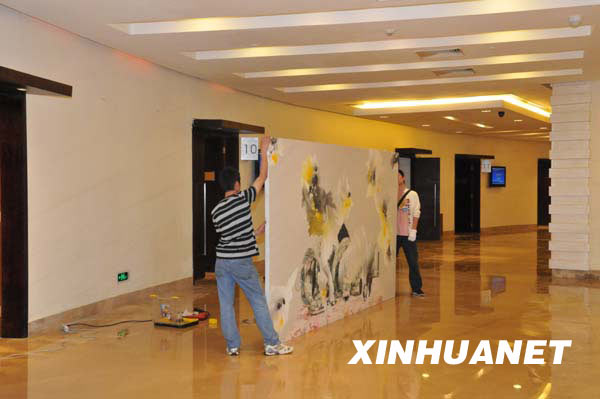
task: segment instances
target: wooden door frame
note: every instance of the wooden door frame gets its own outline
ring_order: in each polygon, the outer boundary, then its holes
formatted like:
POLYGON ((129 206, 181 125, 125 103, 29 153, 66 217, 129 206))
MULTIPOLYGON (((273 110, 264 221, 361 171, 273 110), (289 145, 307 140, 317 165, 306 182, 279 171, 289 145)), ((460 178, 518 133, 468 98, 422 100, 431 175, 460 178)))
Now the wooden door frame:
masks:
POLYGON ((193 248, 193 280, 204 279, 206 271, 206 266, 202 260, 205 248, 204 238, 205 238, 204 226, 205 220, 204 192, 203 191, 205 180, 203 167, 205 159, 205 139, 209 137, 239 137, 240 133, 264 134, 265 130, 264 127, 257 126, 224 120, 206 119, 195 119, 193 123, 192 134, 192 178, 193 190, 192 188, 193 224, 192 242, 193 248))
POLYGON ((5 124, 0 126, 0 190, 2 194, 0 205, 2 214, 0 246, 2 267, 2 277, 0 285, 2 300, 2 308, 0 338, 26 338, 28 334, 28 287, 29 283, 28 262, 28 213, 27 166, 26 94, 34 94, 72 96, 72 87, 64 84, 27 74, 0 66, 0 93, 6 100, 6 108, 0 109, 0 114, 4 119, 5 124))

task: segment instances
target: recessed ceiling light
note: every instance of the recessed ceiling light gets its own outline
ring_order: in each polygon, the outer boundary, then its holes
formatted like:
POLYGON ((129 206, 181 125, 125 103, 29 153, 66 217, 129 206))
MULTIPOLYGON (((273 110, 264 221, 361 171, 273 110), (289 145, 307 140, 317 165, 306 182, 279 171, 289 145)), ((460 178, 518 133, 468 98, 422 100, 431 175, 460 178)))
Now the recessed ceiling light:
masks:
POLYGON ((390 117, 387 115, 380 115, 379 118, 386 119, 390 117))
POLYGON ((468 67, 479 66, 533 62, 553 61, 575 59, 580 59, 584 58, 584 51, 569 51, 567 52, 532 54, 526 54, 498 56, 470 59, 431 61, 424 61, 394 64, 373 64, 352 66, 317 68, 301 68, 276 70, 253 72, 236 72, 234 74, 247 79, 275 77, 303 76, 332 74, 355 73, 365 73, 387 71, 414 70, 446 68, 468 67))
POLYGON ((519 384, 514 384, 513 387, 514 389, 519 390, 523 387, 519 384))
POLYGON ((515 119, 514 122, 523 122, 523 120, 521 119, 515 119))
POLYGON ((444 118, 448 120, 457 121, 457 118, 456 118, 452 116, 444 116, 444 118))
MULTIPOLYGON (((425 378, 425 379, 430 377, 431 376, 427 373, 422 373, 422 377, 425 378)), ((378 0, 380 1, 382 0, 378 0)))
POLYGON ((459 134, 464 132, 462 131, 456 131, 456 133, 460 133, 459 134))
POLYGON ((488 129, 492 129, 494 127, 490 126, 480 123, 474 123, 475 126, 482 128, 488 129))
POLYGON ((483 110, 480 112, 485 113, 491 113, 492 111, 493 110, 485 109, 487 110, 483 110))
POLYGON ((551 117, 551 113, 545 110, 536 104, 528 102, 512 94, 505 94, 501 95, 493 95, 468 97, 442 98, 423 100, 407 100, 397 101, 375 102, 367 102, 354 106, 360 109, 372 109, 395 108, 441 105, 461 104, 474 103, 497 101, 502 101, 527 110, 547 118, 551 117))
POLYGON ((423 124, 420 126, 425 127, 430 127, 430 124, 423 124))
POLYGON ((540 130, 546 130, 549 128, 545 127, 540 127, 540 130))
MULTIPOLYGON (((519 72, 504 73, 491 75, 441 78, 394 81, 369 82, 353 83, 341 83, 303 86, 275 87, 275 89, 286 93, 296 93, 326 91, 355 90, 360 90, 378 88, 401 87, 451 84, 475 82, 499 81, 554 77, 561 76, 571 76, 583 74, 583 69, 579 68, 577 69, 555 70, 519 72)), ((251 48, 258 50, 259 48, 251 48)), ((367 49, 363 51, 371 51, 367 49)))
MULTIPOLYGON (((490 32, 469 35, 440 37, 388 39, 377 41, 355 42, 344 42, 321 44, 271 46, 244 48, 236 48, 216 50, 202 50, 181 53, 199 61, 206 60, 271 57, 280 56, 293 56, 363 52, 389 51, 394 50, 407 50, 445 46, 455 46, 482 45, 488 43, 507 43, 526 42, 539 40, 563 39, 590 36, 592 31, 591 26, 582 26, 578 28, 561 28, 490 32)), ((184 33, 182 32, 156 32, 160 33, 184 33)), ((359 23, 354 19, 352 23, 359 23)), ((287 25, 288 29, 293 25, 287 25)), ((274 29, 277 26, 269 26, 274 29)))

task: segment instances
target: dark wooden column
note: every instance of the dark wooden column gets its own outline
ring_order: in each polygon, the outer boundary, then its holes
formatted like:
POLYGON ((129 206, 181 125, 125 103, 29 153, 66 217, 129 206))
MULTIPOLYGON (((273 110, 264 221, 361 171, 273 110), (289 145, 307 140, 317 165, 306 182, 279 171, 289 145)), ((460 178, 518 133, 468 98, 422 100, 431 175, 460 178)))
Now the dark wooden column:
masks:
POLYGON ((0 336, 10 338, 25 338, 28 334, 28 207, 27 180, 27 145, 26 122, 26 95, 72 96, 73 90, 72 86, 0 66, 0 191, 2 195, 0 200, 1 222, 0 251, 1 270, 0 289, 2 300, 2 307, 0 336))
POLYGON ((0 189, 2 193, 1 208, 1 231, 2 293, 2 337, 17 338, 28 337, 28 248, 27 157, 26 134, 26 101, 24 92, 13 89, 0 89, 0 189))

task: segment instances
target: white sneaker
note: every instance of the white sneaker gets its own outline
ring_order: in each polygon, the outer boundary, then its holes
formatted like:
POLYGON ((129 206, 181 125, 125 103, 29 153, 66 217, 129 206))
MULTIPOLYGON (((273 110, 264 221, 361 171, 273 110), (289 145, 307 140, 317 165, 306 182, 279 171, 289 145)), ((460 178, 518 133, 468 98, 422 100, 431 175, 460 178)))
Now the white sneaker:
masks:
POLYGON ((267 356, 283 355, 292 353, 293 352, 293 348, 292 346, 288 346, 281 343, 280 343, 276 345, 265 345, 264 350, 264 354, 267 356))
POLYGON ((239 356, 239 348, 226 348, 226 351, 227 355, 232 356, 239 356))

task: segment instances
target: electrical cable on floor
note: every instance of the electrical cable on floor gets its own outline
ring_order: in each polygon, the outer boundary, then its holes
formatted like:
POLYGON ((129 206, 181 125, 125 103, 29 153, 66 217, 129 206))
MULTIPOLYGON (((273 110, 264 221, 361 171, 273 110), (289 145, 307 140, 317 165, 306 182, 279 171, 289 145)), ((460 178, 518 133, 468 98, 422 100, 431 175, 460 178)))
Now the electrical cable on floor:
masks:
POLYGON ((81 326, 93 328, 101 328, 110 327, 122 324, 129 323, 143 323, 150 322, 154 321, 150 319, 148 320, 129 320, 121 321, 109 324, 100 325, 96 325, 85 323, 72 323, 63 325, 63 331, 66 332, 71 332, 71 327, 76 326, 81 326))

